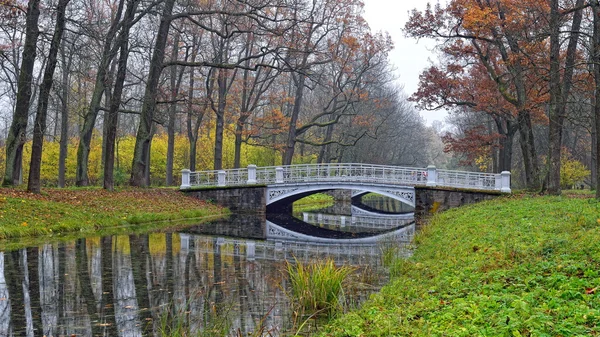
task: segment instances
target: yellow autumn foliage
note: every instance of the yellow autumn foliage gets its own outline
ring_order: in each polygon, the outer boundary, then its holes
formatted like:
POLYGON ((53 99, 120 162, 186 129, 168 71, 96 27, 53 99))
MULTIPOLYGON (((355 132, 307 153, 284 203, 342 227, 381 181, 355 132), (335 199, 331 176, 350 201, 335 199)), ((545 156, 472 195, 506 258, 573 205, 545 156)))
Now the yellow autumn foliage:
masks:
MULTIPOLYGON (((130 177, 134 148, 136 139, 134 135, 128 135, 117 139, 115 147, 115 161, 114 176, 116 185, 123 185, 127 183, 130 177)), ((152 185, 164 185, 166 178, 166 169, 168 138, 167 133, 161 132, 154 136, 151 146, 151 162, 150 171, 152 185)), ((241 167, 245 167, 250 164, 261 166, 269 166, 281 164, 281 152, 265 147, 243 144, 241 152, 241 167)), ((58 166, 60 149, 58 141, 45 141, 42 155, 41 180, 45 186, 56 186, 58 179, 58 166)), ((196 170, 212 170, 214 166, 214 132, 209 128, 204 129, 198 140, 196 160, 196 170)), ((88 173, 91 184, 99 186, 102 182, 103 169, 102 164, 102 138, 97 134, 93 135, 89 157, 88 173)), ((181 170, 189 167, 189 143, 186 135, 175 135, 173 172, 175 185, 180 181, 181 170)), ((78 139, 69 139, 65 176, 67 185, 73 185, 75 181, 78 139)), ((223 168, 232 168, 234 163, 234 136, 232 132, 226 131, 224 135, 223 150, 223 168)), ((25 144, 23 154, 23 181, 26 183, 28 177, 31 152, 31 140, 25 144)), ((5 158, 5 147, 0 145, 0 173, 4 174, 5 158)))
POLYGON ((571 188, 576 187, 583 182, 586 177, 590 176, 591 171, 586 168, 584 164, 576 160, 571 158, 564 150, 561 156, 561 174, 560 181, 562 188, 571 188))

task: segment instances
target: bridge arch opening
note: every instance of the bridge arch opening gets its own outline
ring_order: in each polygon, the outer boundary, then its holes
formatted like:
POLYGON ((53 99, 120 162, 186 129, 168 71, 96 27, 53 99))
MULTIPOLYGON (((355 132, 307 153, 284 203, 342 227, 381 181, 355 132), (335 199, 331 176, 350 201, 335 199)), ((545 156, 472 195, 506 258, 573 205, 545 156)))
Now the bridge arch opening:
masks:
POLYGON ((402 214, 414 212, 414 206, 401 200, 400 200, 376 193, 365 191, 353 191, 351 201, 352 205, 368 212, 383 214, 402 214))
POLYGON ((358 190, 367 193, 374 193, 389 198, 393 199, 408 205, 414 208, 415 194, 413 187, 392 187, 384 185, 370 184, 372 185, 360 184, 339 184, 331 183, 329 184, 303 184, 275 186, 268 186, 266 193, 266 209, 267 213, 278 213, 291 212, 293 202, 313 194, 333 190, 358 190))

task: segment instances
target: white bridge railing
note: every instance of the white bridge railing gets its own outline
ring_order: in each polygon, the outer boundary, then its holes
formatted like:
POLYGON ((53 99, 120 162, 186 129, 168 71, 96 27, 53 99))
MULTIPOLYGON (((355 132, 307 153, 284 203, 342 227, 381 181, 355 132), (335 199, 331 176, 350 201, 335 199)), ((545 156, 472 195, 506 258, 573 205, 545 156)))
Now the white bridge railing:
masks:
POLYGON ((246 168, 223 170, 204 171, 192 172, 186 169, 182 171, 182 180, 181 189, 187 189, 197 187, 239 186, 257 184, 269 185, 277 184, 323 182, 347 182, 370 183, 409 186, 431 186, 450 187, 500 191, 506 193, 510 193, 510 172, 505 171, 498 174, 461 171, 439 170, 433 165, 426 168, 417 168, 363 164, 341 163, 328 164, 308 164, 284 166, 258 167, 254 165, 250 165, 246 168))
POLYGON ((351 216, 303 212, 303 221, 310 224, 317 225, 328 228, 332 228, 339 230, 340 228, 364 230, 364 229, 381 231, 396 228, 414 222, 414 217, 410 218, 398 218, 369 216, 351 216))

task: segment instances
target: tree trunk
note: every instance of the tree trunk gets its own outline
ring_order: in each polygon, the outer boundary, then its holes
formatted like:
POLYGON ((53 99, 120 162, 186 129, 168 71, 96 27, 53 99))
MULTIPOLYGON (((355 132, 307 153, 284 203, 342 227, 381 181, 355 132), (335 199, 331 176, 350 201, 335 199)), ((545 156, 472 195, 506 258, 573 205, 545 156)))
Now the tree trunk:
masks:
POLYGON ((58 53, 65 25, 65 14, 66 8, 70 0, 59 0, 56 11, 56 23, 54 33, 52 39, 42 83, 40 91, 34 127, 32 148, 28 184, 27 191, 35 193, 40 193, 41 186, 40 177, 43 144, 47 118, 48 104, 50 93, 53 83, 53 79, 58 57, 58 53))
MULTIPOLYGON (((549 121, 549 154, 547 162, 548 167, 547 188, 548 193, 554 195, 561 195, 560 181, 562 136, 566 111, 566 107, 571 88, 579 37, 579 31, 581 23, 583 10, 579 10, 574 13, 569 44, 567 50, 564 73, 561 89, 560 64, 560 29, 561 25, 559 4, 558 0, 551 0, 550 31, 550 98, 549 121)), ((576 6, 580 8, 583 4, 583 0, 578 0, 576 6)))
POLYGON ((192 119, 193 115, 191 112, 192 111, 191 102, 190 105, 190 112, 188 112, 187 127, 187 132, 190 149, 190 170, 195 172, 196 168, 197 142, 199 135, 199 128, 202 122, 205 111, 203 109, 196 117, 196 122, 194 123, 192 119))
MULTIPOLYGON (((326 163, 330 162, 331 158, 330 153, 330 148, 331 144, 328 143, 333 139, 333 134, 334 124, 329 124, 326 128, 326 132, 323 143, 326 144, 321 147, 321 148, 319 153, 317 162, 320 163, 326 163)), ((333 119, 335 119, 335 115, 334 114, 333 119)))
POLYGON ((218 92, 218 98, 216 115, 215 136, 214 166, 214 170, 219 170, 223 167, 222 163, 223 157, 223 143, 224 121, 224 117, 226 105, 227 87, 227 71, 224 69, 219 69, 217 78, 218 92))
POLYGON ((156 106, 156 97, 158 84, 162 70, 166 44, 171 22, 171 16, 173 9, 175 0, 165 0, 160 24, 156 38, 154 49, 150 65, 150 69, 143 99, 140 121, 136 137, 130 182, 132 186, 147 187, 146 170, 150 166, 149 158, 149 149, 152 136, 152 123, 156 106))
POLYGON ((591 143, 592 144, 591 155, 591 179, 590 186, 592 190, 596 189, 596 186, 598 182, 598 159, 597 155, 598 149, 598 145, 596 141, 598 131, 596 117, 594 113, 595 111, 595 102, 592 105, 592 114, 591 118, 592 122, 591 143))
POLYGON ((234 168, 240 168, 241 164, 241 149, 243 141, 243 136, 244 126, 248 116, 243 116, 247 113, 242 111, 241 113, 242 115, 238 120, 236 124, 235 136, 234 147, 234 168))
MULTIPOLYGON (((189 156, 189 168, 192 172, 196 170, 196 164, 197 142, 199 130, 203 117, 204 111, 196 116, 196 124, 193 123, 194 109, 194 87, 195 83, 194 74, 194 67, 189 67, 190 71, 189 77, 188 100, 188 109, 186 125, 187 129, 187 135, 190 149, 189 156)), ((196 46, 198 37, 194 36, 192 42, 192 49, 191 62, 196 62, 197 50, 196 46)))
POLYGON ((114 85, 114 89, 111 98, 108 112, 106 117, 105 124, 106 134, 104 142, 105 143, 103 156, 104 168, 103 185, 104 189, 110 190, 114 190, 114 176, 115 148, 118 120, 118 112, 121 102, 122 95, 127 69, 127 64, 129 53, 128 46, 130 31, 139 0, 129 0, 127 6, 126 12, 123 21, 123 27, 118 39, 117 43, 120 47, 120 53, 118 63, 118 67, 114 85))
MULTIPOLYGON (((173 65, 171 67, 170 81, 171 91, 171 100, 172 102, 169 107, 168 125, 167 129, 168 139, 166 166, 166 185, 169 186, 173 185, 174 148, 175 144, 175 124, 177 109, 176 101, 178 96, 183 75, 184 67, 181 67, 181 71, 178 75, 177 70, 177 66, 173 65)), ((173 44, 173 47, 171 57, 171 61, 176 62, 179 54, 179 45, 180 35, 176 34, 173 44)), ((187 62, 187 54, 185 60, 187 62)))
POLYGON ((559 38, 560 32, 560 17, 558 0, 550 0, 550 71, 549 92, 550 96, 549 115, 549 153, 547 163, 548 169, 547 182, 547 193, 554 195, 560 195, 561 191, 560 186, 560 159, 562 132, 562 127, 559 115, 559 109, 561 93, 560 82, 560 42, 559 38))
POLYGON ((500 118, 494 118, 497 127, 498 133, 502 136, 499 141, 498 166, 498 170, 494 173, 499 173, 503 171, 511 171, 512 167, 512 152, 514 137, 516 130, 515 128, 509 120, 504 121, 500 118))
POLYGON ((538 164, 534 141, 533 131, 531 123, 531 117, 528 111, 519 111, 518 116, 518 129, 520 137, 520 144, 524 162, 526 183, 527 188, 531 190, 536 190, 540 188, 539 173, 539 166, 538 164))
POLYGON ((85 186, 89 185, 88 168, 90 147, 92 135, 104 92, 108 89, 106 86, 106 77, 108 73, 110 64, 116 55, 117 49, 112 47, 112 43, 116 35, 118 29, 123 8, 124 0, 120 0, 117 12, 108 31, 105 42, 103 47, 103 51, 95 81, 94 89, 88 110, 84 118, 83 126, 81 131, 77 154, 76 183, 77 186, 85 186))
MULTIPOLYGON (((594 94, 594 115, 596 130, 596 138, 591 141, 596 141, 596 171, 600 172, 600 153, 600 132, 597 131, 600 130, 600 5, 597 0, 595 0, 590 2, 593 10, 593 35, 592 52, 593 62, 595 91, 594 94)), ((596 187, 596 199, 600 200, 600 179, 597 179, 595 189, 596 187)))
POLYGON ((294 153, 296 140, 296 133, 297 129, 296 125, 300 113, 303 100, 304 86, 306 78, 304 74, 298 74, 300 77, 297 84, 293 108, 288 131, 288 135, 285 149, 282 160, 282 165, 291 165, 294 153))
POLYGON ((70 55, 68 63, 66 53, 63 43, 61 53, 61 57, 63 66, 62 73, 62 93, 61 116, 61 136, 59 146, 58 180, 58 187, 63 188, 65 187, 66 160, 68 151, 68 142, 69 114, 68 106, 69 92, 69 75, 71 59, 72 59, 70 55))
POLYGON ((6 156, 5 173, 3 181, 3 186, 10 186, 19 184, 21 174, 22 162, 23 146, 26 141, 26 132, 32 91, 33 71, 36 56, 37 40, 39 33, 38 23, 40 12, 39 8, 40 0, 30 0, 28 4, 28 8, 26 16, 26 35, 23 50, 21 67, 19 73, 16 104, 12 122, 6 142, 6 156))

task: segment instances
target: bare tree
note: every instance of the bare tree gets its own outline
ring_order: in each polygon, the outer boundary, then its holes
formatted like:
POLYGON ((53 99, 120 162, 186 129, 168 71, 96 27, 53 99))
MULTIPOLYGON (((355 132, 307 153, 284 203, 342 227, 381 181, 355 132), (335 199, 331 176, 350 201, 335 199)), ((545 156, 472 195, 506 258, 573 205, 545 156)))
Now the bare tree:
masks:
POLYGON ((127 63, 129 55, 129 40, 130 30, 133 24, 136 10, 140 0, 128 0, 123 22, 123 26, 117 39, 116 43, 120 50, 118 62, 118 67, 113 90, 110 100, 109 109, 105 123, 106 129, 106 133, 104 151, 104 172, 103 187, 108 190, 114 190, 114 177, 115 147, 117 130, 118 116, 118 111, 121 104, 122 95, 127 71, 127 63))
POLYGON ((100 110, 103 96, 107 89, 109 67, 118 50, 118 46, 113 45, 114 38, 117 34, 121 20, 124 4, 124 0, 119 0, 118 7, 104 40, 102 53, 97 70, 93 94, 89 104, 89 107, 85 115, 83 125, 81 131, 77 154, 76 186, 86 186, 89 184, 88 167, 90 147, 92 135, 98 114, 100 110))
POLYGON ((142 106, 140 121, 136 137, 130 182, 131 185, 141 187, 149 185, 148 176, 150 161, 150 145, 152 137, 152 126, 156 105, 156 98, 159 81, 163 67, 163 63, 167 39, 171 24, 173 7, 176 0, 165 0, 160 23, 156 37, 148 78, 146 84, 142 106))
POLYGON ((39 32, 38 23, 40 12, 39 10, 40 0, 30 0, 28 3, 28 8, 26 16, 26 36, 22 55, 22 59, 17 88, 17 98, 12 122, 6 144, 6 158, 5 173, 3 181, 4 186, 19 184, 20 180, 22 165, 23 146, 26 141, 26 134, 32 89, 33 70, 36 56, 36 49, 39 32))
POLYGON ((56 20, 54 33, 52 39, 45 70, 40 91, 34 127, 33 140, 27 191, 36 193, 40 193, 40 173, 42 157, 42 152, 48 107, 48 103, 53 82, 54 73, 58 59, 58 54, 65 25, 65 16, 66 8, 70 0, 59 0, 56 9, 56 20))

